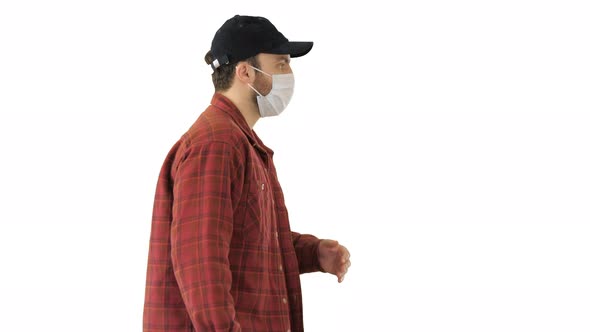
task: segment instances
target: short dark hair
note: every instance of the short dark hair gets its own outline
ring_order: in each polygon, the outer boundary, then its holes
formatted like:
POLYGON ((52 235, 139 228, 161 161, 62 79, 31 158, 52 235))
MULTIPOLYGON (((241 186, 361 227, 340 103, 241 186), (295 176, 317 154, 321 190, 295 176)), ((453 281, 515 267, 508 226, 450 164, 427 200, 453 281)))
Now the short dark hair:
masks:
MULTIPOLYGON (((228 65, 223 65, 215 69, 212 75, 212 81, 216 92, 220 92, 228 90, 232 86, 235 73, 235 64, 226 64, 228 65)), ((258 57, 254 56, 243 60, 255 67, 259 68, 259 63, 257 58, 258 57)), ((210 50, 205 56, 205 61, 209 66, 214 61, 213 56, 210 50)))

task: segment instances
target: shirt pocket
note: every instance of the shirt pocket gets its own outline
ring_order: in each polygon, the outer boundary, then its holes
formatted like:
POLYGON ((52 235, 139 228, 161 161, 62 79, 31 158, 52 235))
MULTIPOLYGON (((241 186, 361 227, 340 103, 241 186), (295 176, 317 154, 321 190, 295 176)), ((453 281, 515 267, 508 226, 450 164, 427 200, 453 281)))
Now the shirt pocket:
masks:
POLYGON ((272 190, 265 173, 264 169, 256 167, 252 173, 251 179, 248 185, 248 196, 246 200, 246 218, 244 231, 248 242, 253 241, 260 245, 267 246, 270 241, 272 233, 272 220, 273 212, 272 208, 273 204, 272 190))

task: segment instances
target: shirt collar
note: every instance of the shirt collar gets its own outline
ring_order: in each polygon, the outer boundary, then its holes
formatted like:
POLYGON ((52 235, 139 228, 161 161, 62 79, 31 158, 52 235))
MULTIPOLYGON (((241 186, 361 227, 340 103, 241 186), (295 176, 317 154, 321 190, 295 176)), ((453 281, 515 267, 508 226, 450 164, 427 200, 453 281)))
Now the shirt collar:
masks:
POLYGON ((272 156, 274 153, 271 149, 265 146, 260 139, 256 134, 253 129, 249 126, 244 116, 230 99, 219 93, 215 93, 211 101, 211 105, 229 115, 236 124, 244 133, 248 138, 250 142, 254 147, 259 149, 272 156))

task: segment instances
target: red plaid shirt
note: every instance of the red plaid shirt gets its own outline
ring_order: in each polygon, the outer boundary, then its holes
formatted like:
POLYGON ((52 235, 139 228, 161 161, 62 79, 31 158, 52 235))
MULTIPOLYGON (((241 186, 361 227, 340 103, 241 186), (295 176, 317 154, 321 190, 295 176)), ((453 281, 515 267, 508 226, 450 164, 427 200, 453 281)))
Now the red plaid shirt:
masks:
POLYGON ((173 146, 162 167, 156 189, 148 261, 143 323, 143 331, 197 332, 220 331, 303 331, 302 304, 299 274, 320 270, 317 254, 319 240, 315 236, 295 233, 290 230, 287 211, 272 159, 273 151, 266 147, 248 125, 243 116, 230 100, 219 94, 215 94, 211 103, 185 135, 173 146))

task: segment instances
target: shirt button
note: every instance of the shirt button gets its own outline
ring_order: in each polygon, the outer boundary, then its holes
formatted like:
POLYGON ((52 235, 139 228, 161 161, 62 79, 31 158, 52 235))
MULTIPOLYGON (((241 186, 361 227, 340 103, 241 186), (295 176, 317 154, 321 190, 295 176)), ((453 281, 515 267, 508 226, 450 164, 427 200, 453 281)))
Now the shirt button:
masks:
POLYGON ((287 299, 285 298, 282 299, 282 300, 285 305, 287 303, 287 299))
POLYGON ((289 329, 285 332, 291 332, 291 330, 289 329))
POLYGON ((278 232, 275 232, 275 236, 278 240, 279 235, 278 232))
POLYGON ((283 270, 282 265, 279 265, 278 269, 281 271, 283 270))

